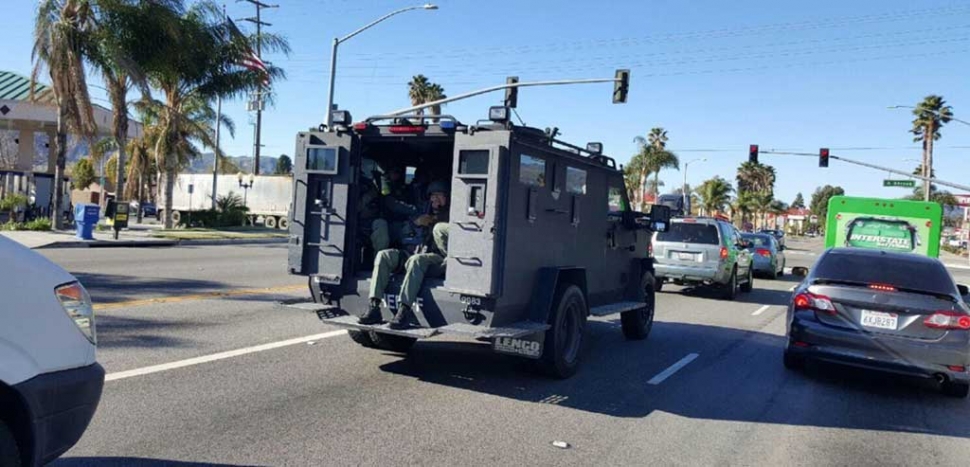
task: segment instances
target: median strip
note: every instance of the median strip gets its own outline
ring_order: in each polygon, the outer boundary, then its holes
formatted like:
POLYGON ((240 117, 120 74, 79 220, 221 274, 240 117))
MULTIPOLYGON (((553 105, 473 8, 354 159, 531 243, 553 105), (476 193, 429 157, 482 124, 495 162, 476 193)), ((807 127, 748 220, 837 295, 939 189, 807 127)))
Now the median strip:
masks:
POLYGON ((107 374, 104 381, 112 381, 124 379, 172 370, 240 356, 279 348, 338 336, 346 334, 346 330, 339 330, 296 338, 223 352, 162 364, 107 374))
POLYGON ((697 358, 700 355, 696 353, 691 353, 686 356, 649 380, 647 384, 654 385, 658 385, 660 384, 674 374, 697 358))
POLYGON ((271 294, 303 290, 307 288, 306 284, 266 288, 255 288, 239 289, 224 291, 217 291, 175 296, 160 297, 144 299, 132 300, 110 303, 98 303, 94 305, 94 311, 100 311, 123 308, 197 300, 214 299, 248 295, 258 295, 271 294))

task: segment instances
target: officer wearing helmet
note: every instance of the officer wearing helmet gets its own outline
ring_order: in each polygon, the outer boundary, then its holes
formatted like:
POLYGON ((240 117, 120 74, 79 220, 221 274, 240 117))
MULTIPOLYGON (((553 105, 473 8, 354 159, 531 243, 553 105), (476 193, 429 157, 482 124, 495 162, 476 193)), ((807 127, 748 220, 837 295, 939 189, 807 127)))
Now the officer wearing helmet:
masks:
POLYGON ((429 184, 427 191, 428 200, 419 214, 409 220, 405 234, 401 240, 401 248, 390 248, 379 251, 375 257, 371 280, 369 296, 369 306, 359 318, 359 323, 367 325, 377 324, 383 321, 381 314, 381 302, 392 273, 404 270, 404 277, 401 287, 397 312, 389 324, 392 329, 404 329, 413 317, 412 307, 416 301, 425 277, 440 277, 444 275, 448 236, 448 186, 443 182, 437 181, 429 184))

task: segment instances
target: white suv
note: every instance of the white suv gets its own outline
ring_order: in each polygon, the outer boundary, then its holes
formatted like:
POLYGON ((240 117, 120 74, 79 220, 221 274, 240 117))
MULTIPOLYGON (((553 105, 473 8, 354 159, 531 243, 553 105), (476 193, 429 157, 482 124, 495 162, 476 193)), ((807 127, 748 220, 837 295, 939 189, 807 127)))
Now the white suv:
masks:
POLYGON ((31 466, 47 464, 68 450, 79 440, 94 414, 101 396, 105 373, 96 360, 96 341, 94 313, 89 295, 76 278, 42 256, 0 235, 0 362, 0 466, 31 466))

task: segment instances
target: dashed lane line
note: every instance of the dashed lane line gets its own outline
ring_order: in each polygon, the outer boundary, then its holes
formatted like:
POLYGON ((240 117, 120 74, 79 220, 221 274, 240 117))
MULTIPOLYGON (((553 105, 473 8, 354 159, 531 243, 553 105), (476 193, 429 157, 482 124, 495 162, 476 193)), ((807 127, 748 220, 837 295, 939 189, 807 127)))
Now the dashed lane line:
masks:
POLYGON ((686 356, 649 380, 647 383, 651 385, 658 385, 670 377, 697 358, 700 355, 696 353, 691 353, 686 356))
POLYGON ((280 341, 243 348, 197 357, 167 363, 107 374, 104 381, 113 381, 167 371, 240 356, 279 348, 338 336, 346 334, 346 330, 339 330, 325 333, 317 334, 280 341))
POLYGON ((122 308, 127 308, 150 305, 209 299, 224 298, 249 295, 262 295, 289 292, 300 290, 306 290, 307 286, 304 284, 296 285, 267 288, 254 288, 238 289, 191 294, 122 301, 123 302, 103 303, 97 303, 93 306, 95 311, 99 311, 122 308))
POLYGON ((760 315, 770 308, 770 305, 764 305, 752 313, 752 316, 756 316, 760 315))

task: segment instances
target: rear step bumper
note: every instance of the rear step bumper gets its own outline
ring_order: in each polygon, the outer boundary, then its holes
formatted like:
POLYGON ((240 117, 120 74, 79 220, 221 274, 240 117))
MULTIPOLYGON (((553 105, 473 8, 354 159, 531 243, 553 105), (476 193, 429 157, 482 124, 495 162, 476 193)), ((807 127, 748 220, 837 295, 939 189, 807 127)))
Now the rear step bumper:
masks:
POLYGON ((420 339, 426 339, 442 334, 457 335, 479 339, 492 339, 501 337, 518 338, 546 331, 550 326, 545 324, 526 321, 515 323, 506 327, 491 327, 479 326, 463 323, 457 323, 435 328, 412 328, 400 330, 390 329, 387 324, 373 325, 362 325, 357 322, 358 317, 349 315, 332 317, 336 307, 333 309, 317 311, 318 315, 323 323, 342 328, 363 331, 370 331, 420 339))

